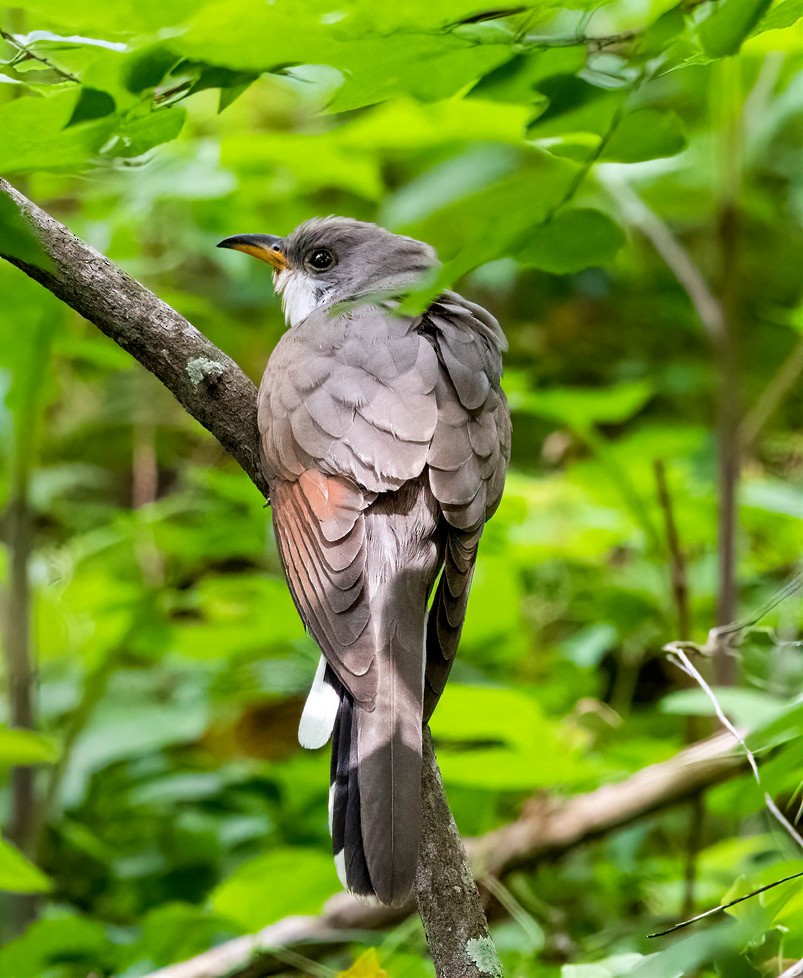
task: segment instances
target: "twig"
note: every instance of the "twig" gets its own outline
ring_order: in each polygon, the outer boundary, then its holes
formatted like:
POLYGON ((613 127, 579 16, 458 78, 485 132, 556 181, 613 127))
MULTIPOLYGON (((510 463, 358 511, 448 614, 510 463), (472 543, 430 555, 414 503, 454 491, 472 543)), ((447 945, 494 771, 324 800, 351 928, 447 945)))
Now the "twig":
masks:
POLYGON ((670 654, 669 659, 689 676, 695 680, 711 702, 718 718, 722 724, 731 734, 738 743, 744 752, 756 782, 763 794, 765 805, 778 823, 800 848, 803 849, 803 838, 778 808, 771 796, 764 788, 757 763, 755 757, 742 736, 725 714, 714 692, 693 664, 683 649, 675 648, 670 654))
POLYGON ((792 350, 775 373, 754 405, 742 420, 739 431, 739 438, 743 450, 749 449, 756 440, 761 430, 786 396, 793 390, 803 369, 803 339, 801 339, 792 350))
POLYGON ((641 36, 644 31, 635 29, 605 36, 591 36, 582 34, 562 35, 525 35, 522 41, 529 47, 538 48, 569 47, 584 46, 592 53, 600 53, 612 47, 618 47, 631 43, 641 36))
POLYGON ((803 959, 801 959, 785 971, 778 978, 803 978, 803 959))
POLYGON ((724 335, 723 311, 720 304, 697 267, 667 226, 641 199, 625 181, 618 170, 606 167, 597 173, 600 181, 617 204, 625 220, 640 231, 650 242, 669 268, 689 298, 705 331, 712 343, 720 343, 724 335))
POLYGON ((662 937, 730 908, 784 883, 803 877, 803 871, 768 884, 729 902, 708 910, 693 917, 676 924, 665 930, 647 935, 650 938, 662 937))
MULTIPOLYGON (((650 813, 678 803, 744 770, 745 759, 733 754, 731 736, 720 734, 685 749, 671 759, 645 768, 618 784, 607 785, 589 793, 564 799, 536 797, 526 803, 519 819, 482 837, 466 840, 466 846, 477 879, 500 879, 515 868, 561 855, 595 838, 625 826, 650 813)), ((301 945, 308 956, 317 948, 345 944, 356 938, 355 932, 382 929, 397 923, 414 911, 412 905, 398 910, 370 907, 341 892, 328 901, 321 916, 287 918, 254 935, 227 942, 199 956, 150 974, 147 978, 263 978, 283 968, 268 949, 280 945, 301 945)))
POLYGON ((667 482, 665 466, 661 459, 654 459, 654 466, 659 502, 664 515, 664 523, 670 567, 670 576, 677 620, 678 634, 681 640, 689 640, 691 632, 691 622, 689 606, 689 594, 686 558, 681 546, 674 515, 672 503, 667 482))
POLYGON ((782 602, 803 590, 803 572, 796 572, 763 604, 749 614, 726 625, 712 628, 705 643, 701 645, 688 641, 677 641, 666 644, 662 649, 673 654, 679 650, 690 651, 696 654, 712 656, 723 643, 731 649, 737 647, 746 632, 760 621, 782 602))
POLYGON ((28 59, 35 60, 44 65, 58 74, 66 80, 77 84, 81 84, 80 79, 68 71, 60 68, 44 56, 37 54, 24 44, 18 40, 16 36, 0 28, 0 36, 13 46, 28 59))

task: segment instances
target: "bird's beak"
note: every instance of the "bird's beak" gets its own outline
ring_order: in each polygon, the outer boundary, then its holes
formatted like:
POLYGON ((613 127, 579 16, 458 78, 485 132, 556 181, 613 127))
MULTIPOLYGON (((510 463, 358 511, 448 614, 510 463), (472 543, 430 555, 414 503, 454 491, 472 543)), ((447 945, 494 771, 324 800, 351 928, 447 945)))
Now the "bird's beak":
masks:
POLYGON ((244 234, 229 237, 220 242, 216 247, 237 250, 253 256, 269 264, 279 271, 290 267, 283 249, 284 243, 282 238, 273 235, 255 234, 244 234))

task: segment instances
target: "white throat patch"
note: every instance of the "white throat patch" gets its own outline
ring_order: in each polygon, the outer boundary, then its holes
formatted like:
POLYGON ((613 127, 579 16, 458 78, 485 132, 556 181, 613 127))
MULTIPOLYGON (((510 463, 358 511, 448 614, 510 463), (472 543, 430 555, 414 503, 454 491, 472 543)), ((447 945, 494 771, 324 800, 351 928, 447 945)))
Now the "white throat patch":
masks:
POLYGON ((281 296, 286 323, 290 326, 297 326, 316 308, 325 303, 328 294, 324 291, 317 289, 313 280, 307 274, 291 269, 283 269, 275 273, 274 282, 275 291, 281 296))

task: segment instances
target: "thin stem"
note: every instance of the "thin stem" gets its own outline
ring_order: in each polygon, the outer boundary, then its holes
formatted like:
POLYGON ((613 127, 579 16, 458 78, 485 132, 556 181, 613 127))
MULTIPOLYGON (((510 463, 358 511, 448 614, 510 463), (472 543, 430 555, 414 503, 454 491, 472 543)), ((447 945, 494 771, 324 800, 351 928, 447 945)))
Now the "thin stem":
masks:
POLYGON ((641 199, 617 172, 605 171, 599 175, 600 181, 617 204, 625 220, 643 234, 666 264, 686 293, 711 343, 720 343, 724 333, 723 312, 719 301, 713 293, 705 279, 686 251, 667 226, 641 199))
MULTIPOLYGON (((9 712, 12 728, 35 729, 35 717, 33 687, 34 681, 30 629, 30 605, 29 562, 34 539, 26 478, 18 486, 6 512, 7 543, 10 559, 9 583, 6 597, 5 636, 4 648, 8 680, 9 712)), ((35 768, 29 765, 17 765, 11 771, 11 810, 8 831, 9 838, 25 855, 32 855, 36 809, 35 768)), ((22 895, 13 900, 13 928, 16 933, 22 932, 35 917, 36 903, 33 897, 22 895)))
POLYGON ((670 567, 671 586, 679 638, 684 641, 691 638, 691 621, 689 605, 689 594, 686 558, 681 546, 674 516, 672 502, 668 487, 665 466, 662 460, 656 458, 654 466, 659 501, 664 517, 664 524, 670 567))
POLYGON ((746 451, 754 444, 764 426, 786 396, 794 389, 803 370, 803 339, 801 339, 777 370, 754 405, 742 420, 739 433, 742 450, 746 451))
POLYGON ((684 868, 684 888, 681 914, 685 917, 693 912, 695 900, 695 889, 697 874, 698 855, 701 843, 703 822, 705 810, 703 793, 698 793, 693 798, 691 804, 691 813, 684 868))
POLYGON ((58 74, 67 81, 81 85, 80 79, 68 71, 60 68, 44 56, 37 54, 24 44, 14 35, 0 28, 0 36, 14 47, 28 59, 34 60, 39 62, 58 74))
MULTIPOLYGON (((740 220, 738 201, 741 180, 742 114, 739 108, 740 65, 735 59, 725 59, 719 67, 724 76, 720 94, 722 128, 720 152, 722 195, 718 225, 718 233, 721 269, 720 302, 723 329, 718 347, 717 444, 719 501, 718 520, 718 565, 717 626, 734 620, 737 604, 736 563, 736 544, 738 513, 737 493, 739 484, 741 455, 739 440, 740 409, 739 320, 740 313, 739 252, 740 220)), ((718 684, 733 684, 736 679, 736 663, 733 657, 720 650, 713 663, 718 684)))

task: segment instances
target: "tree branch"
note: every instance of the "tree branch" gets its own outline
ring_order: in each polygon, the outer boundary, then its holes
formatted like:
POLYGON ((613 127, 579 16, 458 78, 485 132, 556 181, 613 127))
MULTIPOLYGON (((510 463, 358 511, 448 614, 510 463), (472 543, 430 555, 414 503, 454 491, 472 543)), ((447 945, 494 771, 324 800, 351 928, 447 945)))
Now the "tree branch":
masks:
MULTIPOLYGON (((746 758, 733 754, 733 738, 728 734, 720 734, 685 749, 667 761, 648 766, 620 783, 604 786, 592 792, 564 799, 535 797, 526 802, 519 819, 482 837, 465 841, 477 879, 498 879, 518 867, 563 854, 595 838, 625 826, 650 813, 684 801, 746 769, 746 758)), ((371 907, 342 892, 331 898, 320 916, 289 917, 248 936, 229 941, 192 959, 155 971, 146 978, 262 978, 287 968, 280 947, 302 947, 307 956, 357 939, 355 932, 383 929, 397 923, 414 911, 412 905, 397 910, 371 907)), ((434 785, 437 769, 425 762, 425 807, 427 784, 434 785)), ((431 868, 420 868, 417 886, 421 902, 422 877, 431 868)), ((463 902, 460 915, 469 915, 463 902)), ((443 972, 460 976, 465 972, 443 972)))
MULTIPOLYGON (((185 409, 219 440, 265 496, 267 485, 259 463, 256 389, 238 366, 173 309, 27 199, 1 178, 0 191, 10 197, 27 217, 54 264, 54 271, 43 270, 7 255, 0 255, 29 275, 95 325, 139 361, 173 393, 185 409)), ((416 881, 416 894, 438 978, 484 978, 501 974, 467 857, 446 801, 429 734, 425 729, 422 783, 422 834, 420 863, 416 881)), ((373 911, 382 920, 390 911, 373 911)))
POLYGON ((256 407, 256 389, 237 364, 217 348, 186 319, 135 280, 0 178, 0 192, 11 198, 29 220, 54 263, 54 271, 44 270, 2 253, 0 243, 0 256, 25 272, 93 324, 135 358, 172 392, 188 413, 201 423, 233 457, 266 497, 268 487, 260 467, 256 407))

